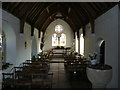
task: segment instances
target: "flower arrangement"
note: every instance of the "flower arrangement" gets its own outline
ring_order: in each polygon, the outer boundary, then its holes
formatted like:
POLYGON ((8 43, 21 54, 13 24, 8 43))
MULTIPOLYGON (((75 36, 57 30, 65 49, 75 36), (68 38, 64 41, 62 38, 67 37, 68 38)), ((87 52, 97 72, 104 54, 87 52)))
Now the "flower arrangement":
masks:
POLYGON ((10 64, 9 62, 6 63, 2 65, 2 70, 7 69, 10 65, 14 65, 12 64, 10 64))
POLYGON ((89 54, 89 57, 91 61, 90 60, 91 64, 92 65, 96 65, 97 63, 96 56, 97 58, 97 53, 96 52, 92 54, 89 54))
POLYGON ((43 51, 41 52, 37 55, 41 57, 39 58, 45 58, 49 56, 47 52, 43 51))
POLYGON ((92 55, 90 52, 89 57, 92 61, 93 60, 96 59, 97 55, 97 53, 95 51, 92 55))

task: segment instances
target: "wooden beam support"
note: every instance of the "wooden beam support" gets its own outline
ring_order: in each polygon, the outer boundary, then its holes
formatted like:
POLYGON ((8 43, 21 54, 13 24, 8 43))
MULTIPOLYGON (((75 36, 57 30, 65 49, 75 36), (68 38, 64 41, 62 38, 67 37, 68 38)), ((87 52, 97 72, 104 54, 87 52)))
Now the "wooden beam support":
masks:
POLYGON ((48 6, 46 9, 48 14, 50 13, 48 6))
POLYGON ((21 12, 19 11, 22 10, 22 9, 26 4, 22 2, 18 5, 18 7, 14 10, 13 14, 16 16, 21 17, 19 16, 21 12))
POLYGON ((66 14, 66 16, 67 16, 66 19, 69 19, 68 16, 70 17, 70 15, 73 22, 75 23, 76 26, 75 27, 76 27, 76 30, 78 30, 82 25, 83 24, 83 21, 81 17, 81 14, 79 13, 79 11, 77 11, 76 7, 74 6, 74 4, 72 3, 71 4, 66 3, 65 5, 63 2, 62 5, 63 7, 62 8, 68 8, 68 15, 66 14), (70 12, 73 13, 72 15, 71 14, 69 14, 70 12), (71 11, 71 8, 72 8, 72 11, 71 11), (79 17, 78 19, 77 17, 79 17), (74 21, 74 20, 76 20, 74 21), (75 22, 76 22, 76 23, 75 22))
POLYGON ((94 20, 92 20, 90 21, 91 27, 91 33, 95 33, 94 29, 95 27, 94 28, 95 24, 94 26, 94 20))
POLYGON ((77 38, 76 37, 75 30, 73 33, 74 36, 73 39, 77 38))
MULTIPOLYGON (((39 3, 35 2, 31 9, 30 14, 27 16, 30 17, 33 19, 33 15, 34 13, 37 14, 33 11, 35 11, 37 6, 38 6, 39 3)), ((40 11, 40 10, 39 9, 39 11, 40 11)))
POLYGON ((30 3, 30 2, 24 5, 28 5, 21 8, 23 8, 22 11, 19 16, 21 18, 19 19, 25 18, 26 19, 30 13, 31 11, 32 5, 34 5, 34 3, 30 3))
POLYGON ((38 30, 38 38, 40 38, 41 34, 41 32, 42 31, 38 30))
POLYGON ((68 19, 64 19, 70 26, 75 33, 76 29, 75 26, 76 28, 75 23, 72 22, 74 21, 70 20, 72 19, 68 17, 68 19))
MULTIPOLYGON (((82 5, 83 8, 86 13, 88 15, 89 18, 89 21, 91 25, 91 33, 94 33, 94 19, 96 17, 92 16, 92 14, 90 13, 90 11, 88 10, 89 7, 87 5, 90 5, 87 3, 87 4, 85 4, 87 6, 85 7, 82 5)), ((85 31, 84 34, 85 34, 85 31)), ((84 28, 83 29, 84 29, 84 28)), ((83 30, 84 31, 84 30, 83 30)))
POLYGON ((85 30, 85 26, 82 27, 83 32, 83 36, 84 38, 86 33, 85 30))
POLYGON ((31 26, 31 36, 34 36, 34 26, 31 26))
POLYGON ((31 15, 29 16, 31 19, 31 23, 34 24, 34 19, 39 15, 41 11, 44 6, 44 3, 39 3, 41 2, 37 3, 36 7, 35 5, 33 10, 31 14, 30 12, 31 15))
POLYGON ((44 33, 45 33, 45 31, 47 27, 49 24, 47 26, 47 22, 51 21, 52 22, 53 21, 52 18, 55 14, 54 12, 53 14, 49 14, 49 16, 44 22, 41 27, 43 28, 41 28, 44 33), (46 27, 46 28, 45 29, 45 27, 46 27))
POLYGON ((71 8, 68 8, 68 15, 71 11, 71 8))
POLYGON ((36 25, 39 21, 39 18, 41 18, 41 15, 47 10, 45 9, 53 6, 54 5, 56 4, 54 3, 49 4, 51 5, 47 4, 46 7, 46 8, 45 8, 43 8, 43 9, 38 16, 35 21, 36 22, 32 22, 36 25))
POLYGON ((10 11, 12 13, 20 3, 21 2, 16 2, 13 6, 10 11))
POLYGON ((77 37, 79 40, 80 37, 79 30, 77 30, 77 37))
POLYGON ((94 4, 98 9, 99 7, 99 9, 101 12, 104 8, 99 4, 102 2, 94 2, 94 4))
POLYGON ((94 9, 96 10, 94 11, 100 12, 100 9, 96 6, 94 2, 89 2, 90 6, 94 9))
MULTIPOLYGON (((51 23, 52 21, 54 21, 54 18, 53 17, 54 17, 54 14, 51 15, 49 15, 49 17, 46 19, 46 21, 42 24, 42 32, 43 30, 46 30, 47 27, 48 27, 49 24, 51 23), (50 18, 50 17, 52 17, 50 18), (51 18, 52 18, 52 19, 51 18)), ((67 20, 67 19, 63 20, 66 21, 75 32, 75 28, 73 27, 73 24, 70 19, 67 20), (68 20, 70 20, 69 22, 68 20), (71 22, 71 23, 70 22, 71 22)), ((62 15, 65 17, 65 14, 62 15)), ((39 29, 41 26, 40 26, 39 29)), ((45 31, 44 32, 45 32, 45 31)))
POLYGON ((20 20, 20 33, 24 33, 24 28, 25 20, 20 20))

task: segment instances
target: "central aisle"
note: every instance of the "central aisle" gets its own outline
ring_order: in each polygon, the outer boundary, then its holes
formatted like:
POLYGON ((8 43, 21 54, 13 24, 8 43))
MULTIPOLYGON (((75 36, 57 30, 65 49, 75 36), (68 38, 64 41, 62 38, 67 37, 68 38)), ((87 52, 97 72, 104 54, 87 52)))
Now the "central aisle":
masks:
POLYGON ((60 58, 56 59, 52 59, 53 63, 50 63, 50 71, 53 72, 53 78, 52 87, 55 88, 71 88, 70 85, 69 80, 68 82, 67 76, 65 72, 64 65, 64 63, 59 63, 60 61, 64 61, 64 59, 58 59, 60 58), (55 63, 54 64, 54 62, 55 62, 55 63))
POLYGON ((91 86, 90 82, 79 75, 79 78, 74 78, 75 75, 71 74, 71 72, 69 72, 69 73, 65 71, 64 66, 64 62, 63 64, 64 60, 65 59, 60 58, 62 59, 58 58, 59 59, 55 58, 57 59, 54 58, 50 64, 50 72, 53 72, 53 75, 52 88, 91 88, 91 86), (81 78, 83 79, 78 79, 81 78))

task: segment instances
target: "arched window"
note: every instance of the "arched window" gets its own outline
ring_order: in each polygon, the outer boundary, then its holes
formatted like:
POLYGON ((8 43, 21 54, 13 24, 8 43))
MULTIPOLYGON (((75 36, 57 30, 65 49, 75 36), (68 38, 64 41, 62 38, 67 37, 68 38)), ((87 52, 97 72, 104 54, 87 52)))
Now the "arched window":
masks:
POLYGON ((52 36, 52 46, 57 46, 58 45, 58 41, 57 34, 55 32, 52 36))
POLYGON ((83 55, 84 55, 84 41, 83 34, 81 34, 80 37, 80 54, 83 55))
POLYGON ((78 42, 77 33, 75 33, 76 37, 75 35, 75 40, 76 44, 75 42, 76 47, 75 45, 75 51, 78 52, 78 42))
POLYGON ((66 44, 66 35, 63 33, 62 32, 60 39, 60 46, 65 46, 66 44))
POLYGON ((52 36, 52 46, 65 46, 66 44, 66 36, 63 32, 62 34, 63 28, 63 26, 61 25, 56 25, 55 28, 55 32, 52 36))

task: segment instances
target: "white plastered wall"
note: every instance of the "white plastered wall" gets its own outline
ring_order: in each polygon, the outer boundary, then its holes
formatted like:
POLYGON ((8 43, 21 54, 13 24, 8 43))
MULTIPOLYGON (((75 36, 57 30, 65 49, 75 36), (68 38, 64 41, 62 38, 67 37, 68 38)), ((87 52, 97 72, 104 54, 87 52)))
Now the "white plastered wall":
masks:
MULTIPOLYGON (((119 41, 118 46, 118 76, 120 76, 120 70, 119 71, 120 67, 120 7, 119 9, 118 13, 119 11, 118 16, 118 43, 119 41)), ((118 83, 120 83, 120 77, 118 79, 118 83)), ((120 86, 119 84, 119 88, 120 90, 120 86)))
POLYGON ((34 32, 34 36, 32 38, 32 45, 35 45, 33 46, 35 47, 32 46, 33 50, 32 48, 33 51, 32 54, 35 55, 39 53, 41 51, 40 46, 41 38, 38 38, 38 34, 39 32, 35 27, 34 32))
POLYGON ((99 17, 95 20, 95 35, 92 36, 90 28, 87 28, 87 25, 86 28, 85 45, 85 56, 87 57, 89 52, 90 53, 99 50, 98 47, 99 49, 98 45, 99 41, 97 40, 104 39, 105 41, 105 64, 111 65, 113 69, 113 76, 111 82, 106 86, 109 88, 118 88, 118 10, 119 10, 118 6, 115 6, 104 14, 99 17))
MULTIPOLYGON (((20 32, 20 20, 18 18, 3 10, 2 13, 3 17, 1 18, 0 18, 2 21, 2 29, 4 32, 6 36, 6 61, 12 63, 14 67, 15 66, 19 66, 19 64, 20 64, 26 60, 30 60, 31 58, 32 42, 33 38, 31 36, 31 26, 29 24, 25 23, 24 28, 24 33, 22 35, 18 32, 20 32), (26 45, 26 49, 25 46, 25 42, 27 43, 26 45)), ((38 38, 38 31, 35 27, 34 34, 34 35, 36 42, 37 53, 40 52, 39 43, 40 45, 40 38, 38 38)), ((9 71, 8 69, 7 71, 9 71)))

